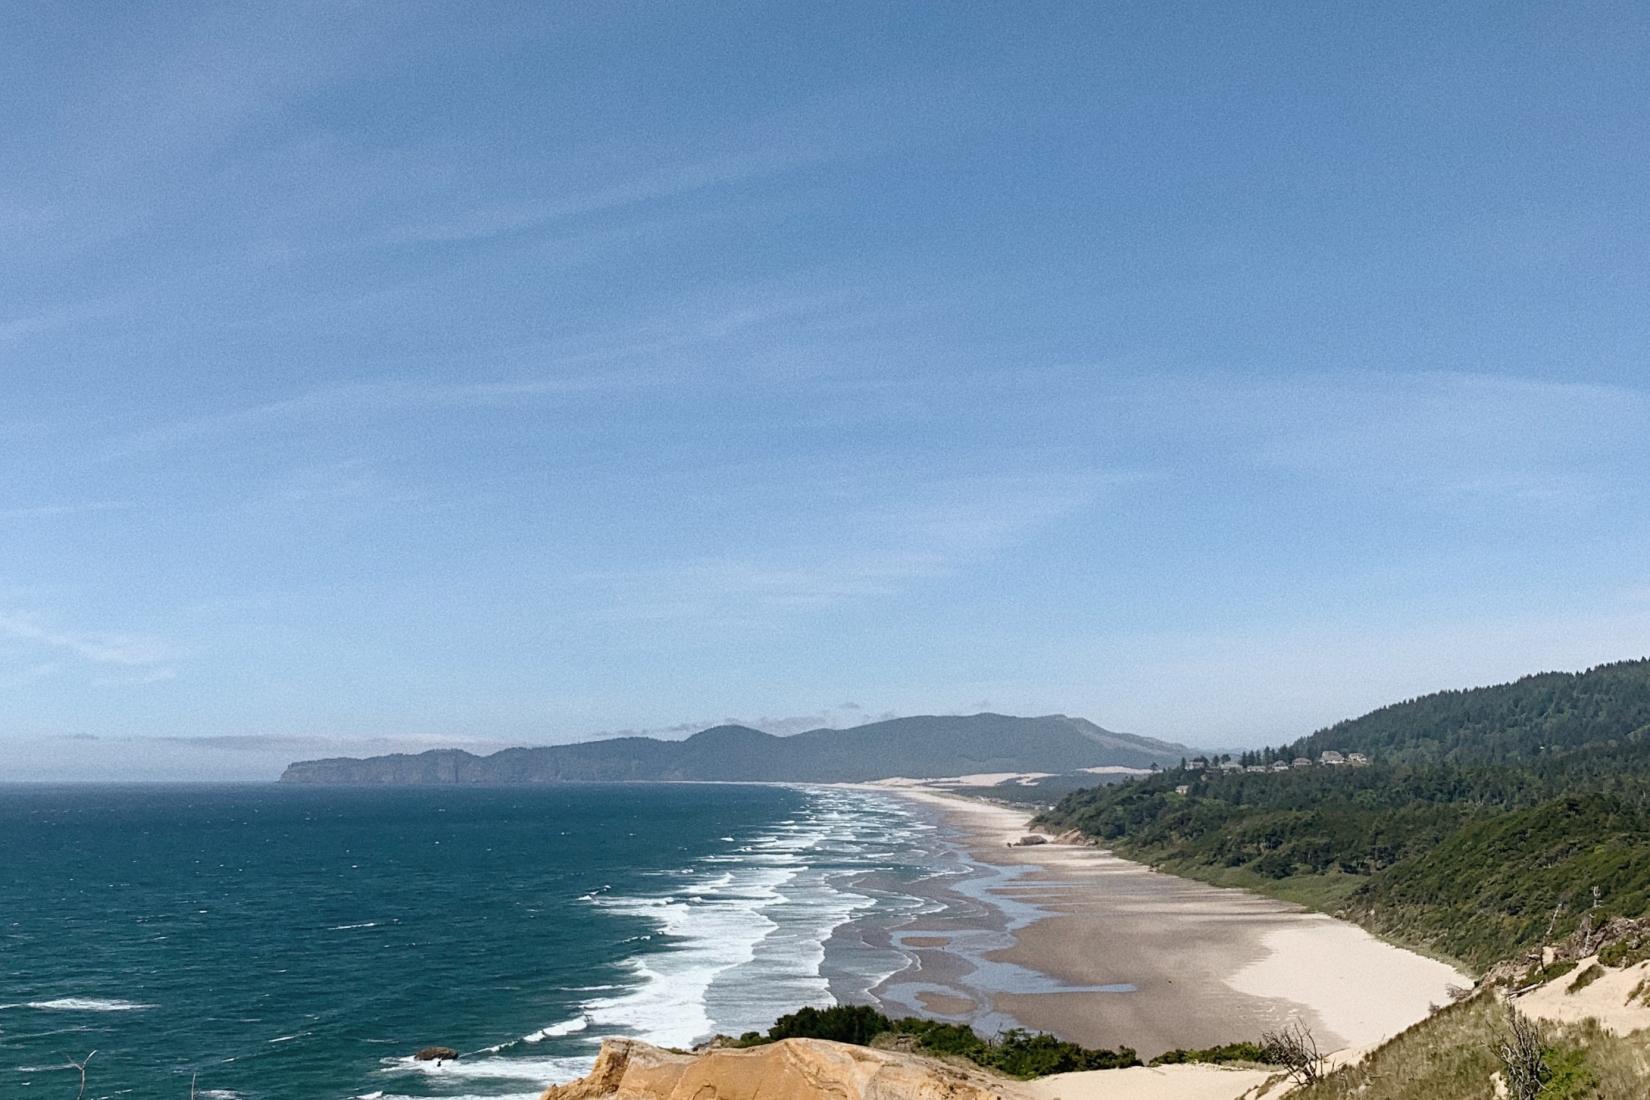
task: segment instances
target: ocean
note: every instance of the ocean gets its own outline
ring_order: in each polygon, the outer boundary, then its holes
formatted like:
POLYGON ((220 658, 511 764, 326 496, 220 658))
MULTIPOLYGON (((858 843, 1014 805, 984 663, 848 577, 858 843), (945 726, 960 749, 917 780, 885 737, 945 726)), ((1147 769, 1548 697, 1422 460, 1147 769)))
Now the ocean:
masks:
POLYGON ((195 1078, 201 1100, 524 1099, 588 1069, 602 1035, 625 1034, 682 1047, 712 1034, 764 1029, 779 1015, 803 1005, 859 1000, 911 958, 887 932, 934 909, 925 881, 967 873, 966 857, 923 809, 875 791, 733 785, 586 785, 500 789, 352 789, 267 786, 0 786, 0 1097, 73 1098, 80 1075, 66 1064, 96 1050, 87 1070, 87 1099, 184 1100, 195 1078), (463 1057, 439 1065, 410 1058, 430 1044, 455 1048, 463 1057))

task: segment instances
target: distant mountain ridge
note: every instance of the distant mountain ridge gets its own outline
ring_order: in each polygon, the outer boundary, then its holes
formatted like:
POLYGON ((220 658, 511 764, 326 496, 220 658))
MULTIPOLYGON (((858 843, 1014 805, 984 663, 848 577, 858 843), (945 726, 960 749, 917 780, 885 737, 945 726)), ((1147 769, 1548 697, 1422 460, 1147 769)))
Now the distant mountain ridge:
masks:
POLYGON ((679 742, 631 736, 566 745, 506 749, 482 757, 457 748, 363 758, 335 758, 294 762, 283 772, 280 782, 335 785, 528 784, 562 782, 679 781, 855 782, 897 777, 928 778, 995 772, 1075 772, 1087 767, 1171 765, 1190 752, 1184 745, 1106 730, 1084 719, 1055 715, 1030 718, 985 713, 968 716, 918 716, 887 720, 846 729, 825 728, 783 737, 739 725, 714 726, 679 742))

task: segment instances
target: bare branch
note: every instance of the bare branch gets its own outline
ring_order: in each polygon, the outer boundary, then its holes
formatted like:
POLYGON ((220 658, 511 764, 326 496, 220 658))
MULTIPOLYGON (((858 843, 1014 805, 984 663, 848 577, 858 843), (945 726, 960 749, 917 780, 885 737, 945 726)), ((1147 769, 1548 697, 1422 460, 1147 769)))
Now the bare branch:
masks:
POLYGON ((81 1078, 76 1100, 83 1100, 87 1082, 87 1066, 97 1051, 94 1049, 78 1062, 72 1059, 66 1059, 69 1066, 78 1070, 81 1078))
POLYGON ((1262 1034, 1262 1044, 1267 1050, 1268 1060, 1284 1067, 1287 1075, 1299 1085, 1304 1086, 1317 1082, 1323 1075, 1323 1059, 1311 1030, 1297 1019, 1281 1030, 1262 1034))
POLYGON ((1537 1100, 1550 1073, 1543 1056, 1543 1035, 1538 1024, 1509 1005, 1510 1033, 1498 1043, 1495 1052, 1503 1067, 1503 1072, 1511 1100, 1537 1100))

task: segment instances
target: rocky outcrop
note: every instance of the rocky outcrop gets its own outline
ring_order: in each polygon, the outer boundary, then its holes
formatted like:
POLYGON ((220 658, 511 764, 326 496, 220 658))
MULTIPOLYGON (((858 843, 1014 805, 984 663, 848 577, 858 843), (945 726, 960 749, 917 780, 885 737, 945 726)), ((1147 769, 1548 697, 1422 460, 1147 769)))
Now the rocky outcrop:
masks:
POLYGON ((698 1054, 673 1053, 636 1040, 606 1039, 591 1074, 577 1081, 547 1089, 540 1100, 851 1100, 1020 1100, 1027 1095, 1017 1084, 978 1069, 961 1067, 923 1056, 812 1039, 789 1039, 757 1047, 711 1049, 698 1054))
POLYGON ((448 1047, 438 1046, 432 1046, 420 1050, 413 1057, 415 1061, 434 1061, 438 1062, 457 1059, 461 1056, 458 1051, 448 1047))

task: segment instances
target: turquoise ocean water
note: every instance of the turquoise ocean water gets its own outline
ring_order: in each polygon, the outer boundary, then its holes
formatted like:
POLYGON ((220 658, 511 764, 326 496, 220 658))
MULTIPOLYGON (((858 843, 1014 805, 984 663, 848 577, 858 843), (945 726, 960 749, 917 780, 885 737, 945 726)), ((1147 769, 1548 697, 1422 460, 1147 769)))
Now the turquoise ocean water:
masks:
POLYGON ((79 1077, 64 1064, 95 1049, 86 1097, 183 1100, 195 1074, 203 1100, 392 1100, 399 1097, 525 1098, 587 1069, 601 1035, 627 1033, 681 1046, 712 1033, 762 1028, 796 1005, 856 999, 907 960, 864 930, 892 926, 931 906, 901 886, 955 868, 956 856, 923 813, 887 796, 857 791, 726 785, 582 786, 517 789, 311 789, 270 786, 0 787, 0 1097, 72 1099, 79 1077), (430 1043, 457 1048, 465 1056, 438 1067, 409 1058, 430 1043))

